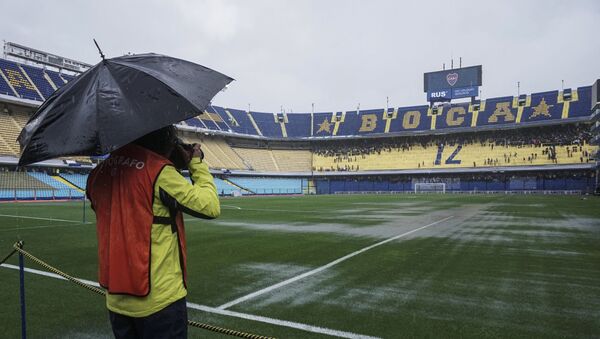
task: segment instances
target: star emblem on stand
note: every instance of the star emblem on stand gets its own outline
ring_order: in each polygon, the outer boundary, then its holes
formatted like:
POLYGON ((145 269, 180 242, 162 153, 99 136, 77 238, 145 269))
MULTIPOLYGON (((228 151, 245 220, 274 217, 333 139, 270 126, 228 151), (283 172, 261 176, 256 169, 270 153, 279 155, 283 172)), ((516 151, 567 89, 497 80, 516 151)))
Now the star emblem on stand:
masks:
POLYGON ((545 100, 545 98, 543 98, 537 106, 533 107, 533 112, 529 118, 530 119, 540 116, 552 117, 551 116, 550 112, 549 114, 549 109, 555 105, 548 105, 545 100))
POLYGON ((319 128, 317 132, 318 133, 322 132, 331 133, 331 124, 326 117, 323 122, 320 125, 319 123, 319 128))

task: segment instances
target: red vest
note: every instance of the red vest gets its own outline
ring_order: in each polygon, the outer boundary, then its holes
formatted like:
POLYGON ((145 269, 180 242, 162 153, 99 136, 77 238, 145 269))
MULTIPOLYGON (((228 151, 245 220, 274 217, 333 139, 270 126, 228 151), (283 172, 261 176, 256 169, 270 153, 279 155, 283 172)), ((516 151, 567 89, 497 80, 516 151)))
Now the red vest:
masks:
MULTIPOLYGON (((154 201, 154 186, 157 178, 164 166, 172 164, 169 160, 140 146, 130 144, 114 152, 92 171, 88 179, 87 193, 97 217, 97 229, 99 264, 99 284, 113 294, 124 294, 136 296, 145 296, 150 293, 151 237, 151 230, 154 218, 152 206, 154 201)), ((179 245, 179 256, 185 285, 186 264, 185 237, 182 214, 178 211, 174 215, 179 245)))

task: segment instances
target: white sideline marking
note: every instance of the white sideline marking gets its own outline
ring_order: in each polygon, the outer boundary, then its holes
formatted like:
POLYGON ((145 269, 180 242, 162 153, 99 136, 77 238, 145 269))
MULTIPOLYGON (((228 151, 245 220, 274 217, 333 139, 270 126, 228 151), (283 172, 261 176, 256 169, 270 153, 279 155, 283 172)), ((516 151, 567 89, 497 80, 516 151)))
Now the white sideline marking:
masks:
POLYGON ((315 326, 299 323, 283 320, 249 314, 226 310, 216 308, 187 302, 188 308, 194 309, 206 312, 229 316, 239 318, 276 325, 293 328, 309 332, 324 334, 343 338, 370 339, 377 339, 378 337, 364 335, 348 332, 336 330, 315 326))
POLYGON ((238 210, 242 210, 242 208, 238 206, 230 205, 222 204, 219 206, 226 207, 230 207, 238 210))
POLYGON ((70 224, 61 224, 55 225, 57 224, 45 225, 35 226, 25 227, 7 228, 9 229, 0 228, 0 232, 5 231, 16 231, 34 229, 48 228, 65 227, 72 227, 90 224, 90 222, 84 222, 86 223, 70 224))
POLYGON ((18 215, 0 214, 0 217, 10 217, 14 218, 31 219, 38 220, 55 221, 70 222, 77 223, 81 223, 81 221, 70 220, 60 219, 50 218, 38 217, 34 217, 18 215))
POLYGON ((224 310, 230 307, 253 298, 269 292, 307 277, 316 274, 355 256, 371 249, 382 245, 418 231, 453 218, 455 216, 450 216, 429 224, 395 236, 356 251, 335 260, 325 265, 283 281, 246 295, 226 303, 217 307, 219 309, 224 310))
MULTIPOLYGON (((336 330, 289 321, 260 316, 244 313, 218 309, 213 307, 187 302, 187 307, 193 309, 205 312, 238 318, 266 323, 279 326, 293 328, 309 332, 324 334, 343 338, 362 339, 381 339, 378 337, 368 336, 349 332, 336 330)), ((67 280, 67 279, 54 273, 28 268, 24 268, 25 272, 31 273, 44 276, 62 280, 67 280)), ((100 287, 100 286, 97 282, 83 279, 75 278, 78 280, 89 285, 100 287)), ((0 267, 2 267, 17 270, 19 270, 19 266, 4 263, 0 267)))
MULTIPOLYGON (((67 279, 57 274, 40 270, 28 268, 24 268, 24 271, 30 273, 58 279, 63 280, 67 280, 67 279)), ((86 284, 91 285, 96 287, 100 287, 100 285, 96 282, 88 280, 76 278, 78 280, 86 284)), ((19 266, 4 263, 4 264, 0 265, 2 267, 18 270, 19 270, 19 266)))

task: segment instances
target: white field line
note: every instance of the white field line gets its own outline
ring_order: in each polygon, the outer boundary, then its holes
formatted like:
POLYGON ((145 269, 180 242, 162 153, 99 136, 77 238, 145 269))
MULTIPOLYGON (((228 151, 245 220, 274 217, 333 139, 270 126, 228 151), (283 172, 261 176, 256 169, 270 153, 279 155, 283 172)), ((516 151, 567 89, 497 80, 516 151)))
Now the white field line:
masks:
MULTIPOLYGON (((26 272, 44 276, 62 280, 67 280, 67 279, 57 274, 40 270, 28 268, 24 268, 25 273, 26 272)), ((100 285, 96 282, 88 280, 76 278, 78 280, 86 284, 91 285, 96 287, 100 287, 100 285)), ((0 265, 0 267, 3 267, 12 269, 19 270, 19 266, 4 263, 4 264, 0 265)))
POLYGON ((72 220, 58 219, 52 218, 36 217, 17 215, 4 214, 0 214, 0 217, 7 217, 16 218, 29 219, 38 220, 55 221, 68 222, 77 223, 81 223, 81 221, 77 220, 72 220))
POLYGON ((249 211, 254 211, 275 212, 281 212, 300 213, 321 214, 326 213, 330 213, 330 211, 324 211, 304 210, 298 210, 278 209, 269 209, 249 208, 241 208, 242 210, 249 211))
POLYGON ((239 318, 276 325, 284 327, 288 327, 310 332, 323 334, 342 338, 371 339, 379 338, 350 332, 336 330, 315 326, 305 324, 259 316, 243 313, 220 309, 188 302, 187 304, 188 308, 194 309, 206 312, 239 318))
POLYGON ((5 231, 16 231, 34 229, 48 228, 65 227, 72 227, 90 224, 90 222, 82 223, 81 222, 77 224, 72 224, 44 225, 36 226, 20 227, 10 228, 6 229, 0 228, 0 232, 5 231))
POLYGON ((356 251, 335 260, 329 263, 312 270, 259 290, 246 295, 219 306, 216 308, 223 310, 235 305, 246 301, 279 288, 295 282, 323 271, 362 253, 374 248, 385 244, 416 232, 426 228, 448 220, 455 216, 450 216, 442 219, 395 236, 356 251))
MULTIPOLYGON (((285 327, 297 329, 308 332, 318 333, 333 336, 344 338, 361 339, 380 339, 377 337, 363 335, 350 332, 342 331, 305 324, 255 315, 227 310, 222 310, 212 307, 189 302, 187 302, 187 307, 193 309, 209 313, 222 315, 249 320, 285 327)), ((25 272, 62 280, 68 280, 59 275, 52 273, 35 269, 24 268, 25 272)), ((78 280, 86 284, 97 287, 101 287, 97 282, 83 279, 75 278, 78 280)), ((0 267, 2 267, 16 270, 20 270, 18 266, 4 263, 0 267)))
POLYGON ((242 208, 238 206, 223 204, 221 204, 221 207, 229 207, 234 209, 241 210, 242 208))

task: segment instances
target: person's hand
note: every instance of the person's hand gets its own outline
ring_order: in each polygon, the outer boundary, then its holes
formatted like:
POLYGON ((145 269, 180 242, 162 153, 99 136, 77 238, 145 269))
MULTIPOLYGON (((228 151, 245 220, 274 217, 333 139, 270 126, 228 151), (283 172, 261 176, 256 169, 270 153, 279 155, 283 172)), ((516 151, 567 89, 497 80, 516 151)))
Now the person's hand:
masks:
POLYGON ((199 157, 201 161, 204 157, 204 154, 202 150, 201 149, 201 145, 196 143, 197 144, 193 144, 192 158, 193 157, 199 157))
POLYGON ((188 167, 189 162, 191 161, 192 155, 192 146, 184 144, 176 144, 171 155, 170 160, 172 161, 176 168, 182 170, 188 167))

